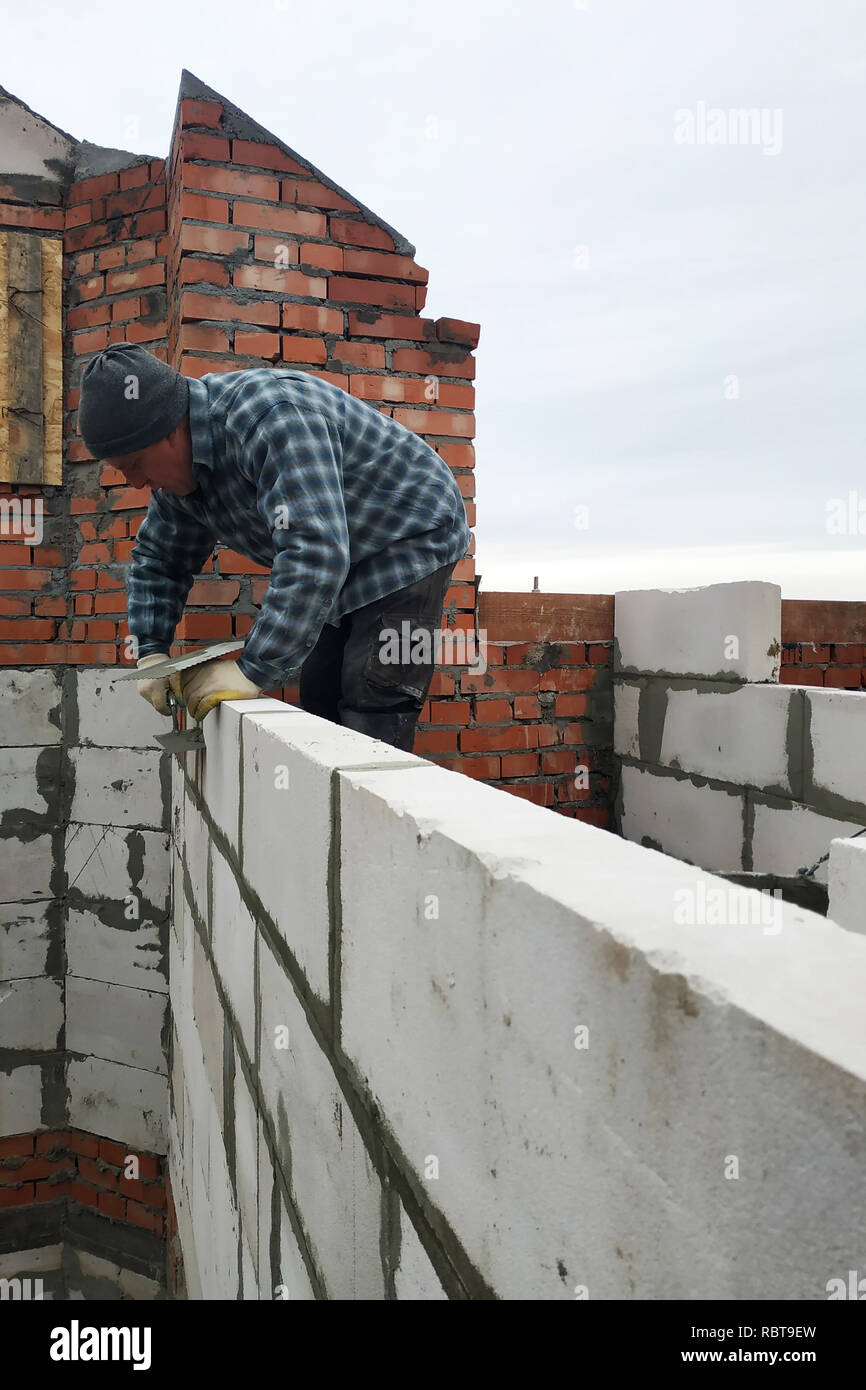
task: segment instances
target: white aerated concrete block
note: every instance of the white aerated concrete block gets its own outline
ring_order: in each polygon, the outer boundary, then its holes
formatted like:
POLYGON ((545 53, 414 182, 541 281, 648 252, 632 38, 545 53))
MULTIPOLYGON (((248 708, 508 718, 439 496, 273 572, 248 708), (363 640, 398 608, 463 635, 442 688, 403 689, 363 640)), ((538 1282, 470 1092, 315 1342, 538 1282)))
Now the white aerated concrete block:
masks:
POLYGON ((47 909, 44 905, 19 903, 15 904, 0 904, 0 982, 10 979, 41 976, 46 973, 50 936, 50 930, 47 909))
POLYGON ((75 785, 70 820, 94 824, 161 829, 164 817, 160 769, 162 750, 103 748, 70 748, 70 756, 75 772, 75 785))
POLYGON ((90 746, 156 749, 155 735, 168 733, 173 726, 169 717, 160 715, 139 693, 140 683, 136 680, 120 680, 127 671, 117 668, 80 668, 77 673, 78 741, 81 746, 90 746))
POLYGON ((813 754, 813 781, 815 788, 866 807, 866 692, 809 689, 806 694, 811 713, 811 739, 813 754))
POLYGON ((723 680, 778 682, 781 656, 781 591, 778 585, 756 581, 708 585, 695 589, 619 591, 615 596, 615 670, 702 677, 723 680))
POLYGON ((498 792, 432 767, 416 773, 342 773, 342 1041, 347 1060, 380 1113, 419 1198, 441 1212, 481 1279, 503 1299, 572 1299, 582 1287, 592 1299, 824 1298, 827 1278, 851 1266, 866 1216, 862 1109, 866 1095, 866 1041, 862 1023, 866 942, 806 911, 782 903, 783 929, 773 936, 733 923, 721 931, 679 926, 670 912, 675 889, 718 884, 710 875, 524 803, 521 827, 500 817, 498 792), (730 1156, 738 1158, 741 1181, 725 1180, 730 1156))
POLYGON ((262 936, 259 949, 261 1012, 260 1095, 276 1139, 279 1161, 305 1225, 315 1260, 324 1273, 329 1299, 383 1299, 385 1290, 379 1247, 381 1185, 328 1060, 312 1032, 293 987, 262 936))
MULTIPOLYGON (((243 1241, 249 1248, 254 1279, 257 1283, 258 1245, 257 1189, 258 1185, 258 1157, 257 1152, 258 1118, 255 1100, 250 1093, 240 1061, 236 1058, 234 1085, 234 1122, 236 1186, 243 1241)), ((251 1295, 248 1289, 248 1281, 245 1272, 244 1285, 244 1297, 258 1297, 258 1291, 251 1295)))
POLYGON ((831 841, 829 867, 829 894, 828 917, 846 929, 866 934, 866 836, 853 839, 840 839, 831 841))
POLYGON ((168 1070, 161 1038, 166 1009, 166 994, 68 975, 66 979, 66 1044, 70 1051, 96 1057, 163 1074, 168 1070))
POLYGON ((42 1076, 40 1067, 35 1065, 24 1065, 8 1071, 0 1071, 0 1136, 14 1135, 37 1129, 41 1123, 42 1101, 42 1076))
MULTIPOLYGON (((732 685, 727 692, 719 693, 703 690, 668 690, 660 759, 662 765, 736 784, 792 792, 788 771, 788 722, 792 699, 799 703, 799 694, 788 687, 760 685, 732 685)), ((795 754, 800 754, 798 724, 795 754)))
POLYGON ((199 917, 206 922, 208 916, 207 887, 209 875, 208 862, 210 842, 210 833, 206 822, 191 796, 185 796, 183 808, 183 857, 189 878, 195 904, 199 917))
POLYGON ((70 975, 162 994, 168 993, 167 966, 158 929, 151 921, 112 922, 109 926, 93 912, 68 909, 66 923, 66 944, 68 971, 70 975))
POLYGON ((299 710, 249 716, 244 719, 243 872, 319 997, 328 998, 328 868, 331 839, 331 779, 334 768, 368 765, 397 765, 412 762, 423 767, 423 761, 378 741, 299 710))
POLYGON ((66 867, 69 888, 88 898, 102 898, 123 902, 132 894, 138 901, 141 916, 149 907, 167 912, 169 879, 168 836, 163 831, 119 829, 111 825, 70 823, 66 836, 66 867))
MULTIPOLYGON (((794 803, 776 805, 757 803, 754 808, 754 822, 752 842, 754 872, 794 875, 802 868, 810 868, 829 851, 832 839, 847 837, 864 827, 860 824, 818 814, 807 807, 794 803)), ((817 883, 828 884, 828 864, 825 859, 812 876, 817 883)))
POLYGON ((0 707, 3 711, 3 745, 8 746, 50 745, 61 743, 61 688, 59 678, 59 668, 44 668, 0 670, 0 707))
POLYGON ((90 1056, 84 1059, 70 1058, 67 1071, 70 1125, 150 1152, 162 1154, 166 1151, 168 1102, 167 1077, 153 1072, 90 1056))
POLYGON ((244 701, 228 701, 216 706, 201 723, 206 743, 206 750, 195 755, 200 765, 200 785, 202 797, 216 825, 222 832, 235 852, 238 848, 239 793, 241 779, 239 744, 240 724, 244 701))
POLYGON ((625 839, 660 849, 665 853, 713 871, 736 871, 742 868, 744 825, 744 798, 742 794, 696 785, 687 778, 623 765, 621 782, 622 804, 622 834, 625 839))
POLYGON ((20 813, 24 813, 24 820, 35 816, 44 816, 49 809, 49 805, 37 778, 37 772, 39 768, 55 782, 59 766, 56 750, 37 747, 0 747, 0 823, 4 822, 9 825, 22 818, 20 813), (46 759, 51 760, 46 767, 46 759))
MULTIPOLYGON (((54 897, 51 881, 53 869, 52 836, 46 833, 24 842, 14 837, 0 838, 0 903, 16 903, 54 897)), ((57 892, 62 891, 62 886, 58 885, 57 892)))
POLYGON ((212 857, 212 897, 211 940, 213 955, 219 978, 241 1032, 241 1036, 249 1058, 255 1057, 255 945, 256 925, 240 896, 236 879, 231 868, 215 845, 212 857))
POLYGON ((258 1130, 258 1279, 260 1299, 266 1301, 313 1301, 315 1296, 279 1185, 275 1181, 275 1160, 268 1146, 265 1129, 259 1115, 258 1130))
POLYGON ((44 977, 13 980, 0 983, 0 1049, 52 1051, 59 1046, 58 1039, 63 1023, 63 1001, 60 980, 44 977))
POLYGON ((621 756, 640 757, 640 740, 638 720, 641 691, 640 687, 617 680, 614 684, 614 752, 621 756))
POLYGON ((438 1301, 447 1300, 447 1296, 408 1216, 401 1204, 400 1211, 400 1249, 399 1262, 394 1278, 397 1300, 426 1301, 438 1301))

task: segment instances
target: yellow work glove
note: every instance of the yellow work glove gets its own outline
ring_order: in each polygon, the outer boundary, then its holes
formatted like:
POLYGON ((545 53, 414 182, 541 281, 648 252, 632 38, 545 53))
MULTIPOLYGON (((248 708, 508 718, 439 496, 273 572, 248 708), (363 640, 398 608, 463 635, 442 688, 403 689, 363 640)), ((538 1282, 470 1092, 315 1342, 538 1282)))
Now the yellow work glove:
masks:
POLYGON ((248 699, 257 697, 261 692, 261 688, 255 685, 244 676, 236 662, 217 658, 175 673, 170 678, 171 688, 177 698, 182 699, 192 717, 199 721, 216 705, 224 700, 248 699))
MULTIPOLYGON (((144 680, 138 682, 139 694, 151 704, 160 714, 168 716, 171 712, 168 703, 169 677, 165 676, 160 679, 144 680)), ((168 655, 163 653, 152 653, 137 660, 137 669, 144 669, 149 666, 169 660, 168 655)))

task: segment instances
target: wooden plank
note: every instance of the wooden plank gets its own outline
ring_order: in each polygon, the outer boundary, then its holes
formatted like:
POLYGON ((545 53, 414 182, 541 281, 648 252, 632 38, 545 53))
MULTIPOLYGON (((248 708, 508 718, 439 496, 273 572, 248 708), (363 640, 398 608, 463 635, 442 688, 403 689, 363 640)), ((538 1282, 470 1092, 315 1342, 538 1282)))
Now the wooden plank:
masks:
POLYGON ((7 233, 0 230, 0 482, 11 482, 10 472, 8 410, 9 399, 8 386, 8 310, 7 306, 8 256, 7 233))
POLYGON ((44 427, 42 411, 42 264, 40 239, 31 233, 9 232, 7 238, 8 382, 10 482, 42 483, 44 427))
POLYGON ((60 486, 62 482, 62 436, 63 414, 62 349, 62 243, 60 239, 41 238, 43 325, 42 411, 44 420, 44 454, 42 480, 44 484, 60 486))
POLYGON ((861 644, 866 642, 866 605, 862 601, 822 600, 787 600, 783 598, 781 602, 781 638, 784 643, 813 643, 817 645, 825 645, 829 643, 846 643, 861 644))
POLYGON ((488 641, 606 641, 613 637, 614 595, 558 594, 529 592, 483 591, 479 593, 478 612, 478 628, 486 632, 488 641))

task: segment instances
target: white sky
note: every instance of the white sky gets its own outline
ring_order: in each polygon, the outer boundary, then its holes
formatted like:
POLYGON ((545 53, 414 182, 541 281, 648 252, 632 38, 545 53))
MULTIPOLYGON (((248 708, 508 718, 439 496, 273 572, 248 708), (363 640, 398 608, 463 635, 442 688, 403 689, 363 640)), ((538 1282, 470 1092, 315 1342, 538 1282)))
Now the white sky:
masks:
POLYGON ((318 166, 413 241, 432 278, 425 315, 478 320, 478 567, 486 589, 507 588, 590 592, 757 577, 780 583, 786 597, 861 599, 866 592, 864 137, 866 126, 866 7, 858 0, 460 0, 358 0, 119 4, 40 0, 30 7, 6 6, 0 84, 75 137, 159 156, 167 151, 181 70, 184 66, 318 166), (759 108, 768 125, 755 143, 677 143, 675 130, 703 103, 705 109, 759 108), (828 532, 828 508, 838 498, 853 519, 842 534, 828 532))

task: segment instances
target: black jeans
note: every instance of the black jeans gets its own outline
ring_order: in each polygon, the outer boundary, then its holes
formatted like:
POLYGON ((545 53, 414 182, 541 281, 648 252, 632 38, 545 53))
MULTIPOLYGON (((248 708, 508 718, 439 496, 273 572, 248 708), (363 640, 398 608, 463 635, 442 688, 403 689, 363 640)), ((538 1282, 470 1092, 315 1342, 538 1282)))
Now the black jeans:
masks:
POLYGON ((344 616, 337 628, 326 623, 317 642, 300 669, 299 702, 304 710, 407 751, 412 751, 416 727, 432 678, 436 656, 435 633, 440 625, 444 601, 454 567, 452 562, 418 581, 344 616))

